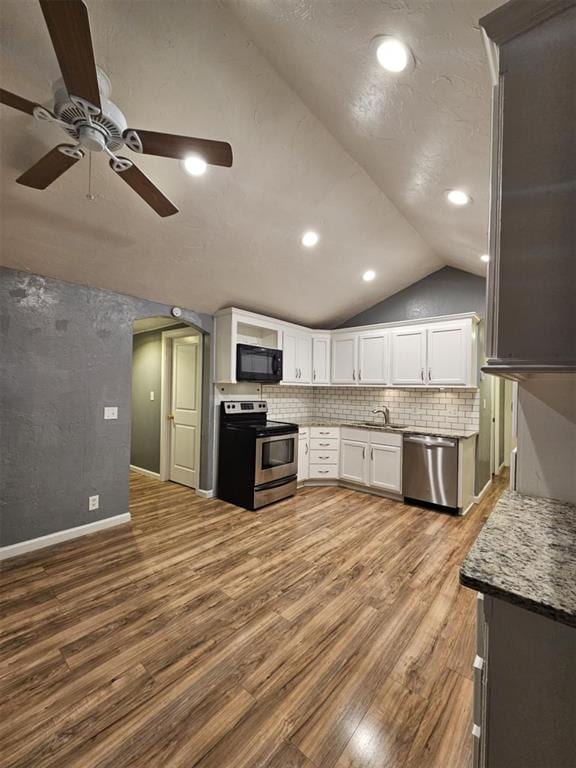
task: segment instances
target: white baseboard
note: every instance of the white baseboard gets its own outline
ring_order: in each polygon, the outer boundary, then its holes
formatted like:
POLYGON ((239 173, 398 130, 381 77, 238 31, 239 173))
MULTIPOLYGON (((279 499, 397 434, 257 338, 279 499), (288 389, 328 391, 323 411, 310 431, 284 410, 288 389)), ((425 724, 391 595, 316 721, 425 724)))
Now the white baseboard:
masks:
POLYGON ((195 491, 196 495, 200 496, 200 497, 209 499, 215 497, 215 493, 214 490, 206 490, 198 488, 195 491))
POLYGON ((59 531, 33 539, 20 542, 0 548, 0 560, 6 559, 25 554, 35 550, 51 546, 72 539, 122 524, 130 522, 131 518, 130 513, 125 513, 116 516, 99 520, 83 525, 72 528, 59 531))
POLYGON ((152 477, 156 479, 160 479, 160 474, 131 464, 130 467, 131 470, 138 472, 144 475, 152 477))
POLYGON ((483 498, 486 494, 492 483, 492 479, 490 478, 479 494, 474 496, 474 501, 475 503, 479 503, 483 498))

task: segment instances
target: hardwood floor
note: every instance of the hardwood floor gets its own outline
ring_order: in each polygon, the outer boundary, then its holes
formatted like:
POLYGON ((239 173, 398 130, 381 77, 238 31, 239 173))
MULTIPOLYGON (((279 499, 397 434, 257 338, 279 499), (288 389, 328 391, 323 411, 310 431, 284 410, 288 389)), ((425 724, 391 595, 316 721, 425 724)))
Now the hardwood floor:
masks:
POLYGON ((463 519, 344 489, 320 488, 302 490, 296 497, 253 514, 218 500, 202 500, 185 487, 132 475, 132 523, 7 562, 1 575, 3 628, 0 650, 0 765, 68 768, 150 766, 197 768, 468 768, 471 764, 471 719, 475 594, 458 585, 458 567, 503 488, 503 480, 463 519))

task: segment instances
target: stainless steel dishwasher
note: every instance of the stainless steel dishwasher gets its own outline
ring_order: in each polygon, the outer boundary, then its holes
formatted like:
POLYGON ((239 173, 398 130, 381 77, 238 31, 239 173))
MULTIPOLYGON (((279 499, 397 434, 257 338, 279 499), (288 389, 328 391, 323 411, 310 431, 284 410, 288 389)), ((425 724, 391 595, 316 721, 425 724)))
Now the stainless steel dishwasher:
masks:
POLYGON ((405 434, 403 442, 403 483, 402 490, 404 497, 453 508, 458 508, 458 439, 418 434, 405 434))

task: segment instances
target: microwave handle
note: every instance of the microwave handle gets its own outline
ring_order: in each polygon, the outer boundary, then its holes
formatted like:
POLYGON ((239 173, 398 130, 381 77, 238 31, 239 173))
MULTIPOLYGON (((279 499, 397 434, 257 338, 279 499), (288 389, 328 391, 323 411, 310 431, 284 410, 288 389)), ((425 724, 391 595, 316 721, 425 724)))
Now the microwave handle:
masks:
POLYGON ((276 354, 273 356, 272 371, 274 375, 278 375, 280 368, 280 363, 279 356, 276 354))

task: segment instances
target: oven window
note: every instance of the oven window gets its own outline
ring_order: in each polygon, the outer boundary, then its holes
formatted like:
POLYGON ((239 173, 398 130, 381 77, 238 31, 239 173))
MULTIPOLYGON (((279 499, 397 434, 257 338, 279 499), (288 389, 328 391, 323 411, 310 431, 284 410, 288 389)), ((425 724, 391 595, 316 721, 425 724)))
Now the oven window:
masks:
POLYGON ((270 469, 284 465, 293 463, 294 459, 295 438, 291 437, 285 439, 266 442, 262 443, 262 469, 270 469))

